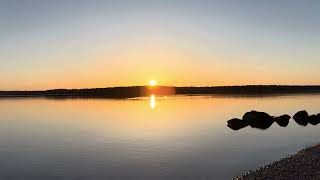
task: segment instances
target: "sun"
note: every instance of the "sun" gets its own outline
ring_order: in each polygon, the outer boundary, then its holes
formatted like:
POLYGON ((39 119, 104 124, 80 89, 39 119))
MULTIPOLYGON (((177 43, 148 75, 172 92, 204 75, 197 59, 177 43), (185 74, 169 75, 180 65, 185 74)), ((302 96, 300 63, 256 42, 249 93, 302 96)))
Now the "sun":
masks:
POLYGON ((154 80, 150 80, 149 85, 152 86, 156 86, 157 84, 158 83, 154 80))

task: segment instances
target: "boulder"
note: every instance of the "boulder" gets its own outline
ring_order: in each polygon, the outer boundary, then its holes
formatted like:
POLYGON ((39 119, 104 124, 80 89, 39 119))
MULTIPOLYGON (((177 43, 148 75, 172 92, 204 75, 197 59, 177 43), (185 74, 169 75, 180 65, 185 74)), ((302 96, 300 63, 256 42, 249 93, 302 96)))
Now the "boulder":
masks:
POLYGON ((247 112, 244 114, 242 119, 245 121, 252 122, 250 121, 263 120, 268 120, 273 118, 268 114, 264 112, 260 112, 256 111, 252 110, 254 111, 247 112))
POLYGON ((248 122, 250 126, 254 128, 265 129, 269 128, 273 123, 274 121, 273 117, 268 114, 264 112, 252 111, 245 113, 243 117, 243 120, 248 122))
POLYGON ((268 129, 274 122, 275 121, 271 119, 269 120, 262 120, 254 121, 250 122, 250 126, 253 128, 264 129, 268 129))
POLYGON ((285 114, 286 115, 282 115, 274 118, 274 119, 278 125, 282 127, 286 127, 289 123, 289 121, 291 117, 289 115, 285 114))
POLYGON ((320 123, 320 116, 316 115, 310 115, 308 118, 308 122, 313 125, 316 125, 320 123))
POLYGON ((243 128, 249 125, 247 121, 243 121, 243 120, 237 118, 233 118, 233 119, 227 121, 227 126, 232 129, 234 130, 238 130, 243 128))
POLYGON ((300 111, 296 113, 293 117, 293 118, 299 125, 306 126, 308 123, 308 117, 309 117, 308 113, 304 110, 302 111, 300 111))

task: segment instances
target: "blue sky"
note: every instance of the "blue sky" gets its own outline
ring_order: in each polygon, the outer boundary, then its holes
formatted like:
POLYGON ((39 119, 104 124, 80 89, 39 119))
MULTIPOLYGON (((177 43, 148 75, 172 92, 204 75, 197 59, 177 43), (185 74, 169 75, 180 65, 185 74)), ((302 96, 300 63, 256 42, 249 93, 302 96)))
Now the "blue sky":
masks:
POLYGON ((151 79, 156 79, 160 84, 173 85, 192 85, 196 86, 209 85, 272 84, 320 84, 319 59, 320 38, 318 34, 320 30, 320 2, 315 0, 300 1, 296 0, 235 0, 213 1, 164 1, 130 1, 58 0, 54 1, 44 0, 0 0, 0 76, 0 89, 6 90, 19 89, 83 88, 96 87, 138 85, 144 85, 151 79))

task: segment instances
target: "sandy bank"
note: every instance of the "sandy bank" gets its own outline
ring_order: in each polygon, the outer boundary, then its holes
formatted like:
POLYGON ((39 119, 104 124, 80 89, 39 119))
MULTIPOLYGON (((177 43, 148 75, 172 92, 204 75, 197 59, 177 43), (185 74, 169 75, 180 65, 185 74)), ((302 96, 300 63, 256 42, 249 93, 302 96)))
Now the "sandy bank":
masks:
POLYGON ((317 146, 310 147, 300 151, 295 154, 288 157, 272 163, 264 167, 259 168, 253 171, 251 171, 243 175, 244 176, 233 178, 239 180, 257 180, 261 179, 276 180, 284 180, 288 179, 293 180, 311 180, 320 179, 320 145, 315 145, 317 146))

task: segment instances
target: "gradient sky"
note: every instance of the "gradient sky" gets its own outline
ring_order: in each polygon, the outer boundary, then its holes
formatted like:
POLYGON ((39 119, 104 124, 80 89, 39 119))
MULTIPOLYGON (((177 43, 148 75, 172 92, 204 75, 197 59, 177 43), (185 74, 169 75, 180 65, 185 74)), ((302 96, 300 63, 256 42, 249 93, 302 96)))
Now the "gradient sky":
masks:
POLYGON ((27 90, 61 88, 82 88, 116 86, 143 85, 147 84, 149 80, 153 79, 164 85, 191 86, 260 84, 320 84, 320 35, 320 1, 312 0, 223 0, 219 1, 183 0, 136 1, 76 0, 0 0, 0 90, 27 90))

